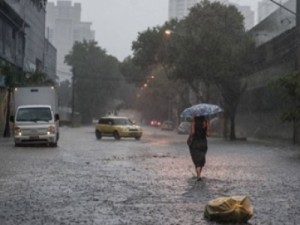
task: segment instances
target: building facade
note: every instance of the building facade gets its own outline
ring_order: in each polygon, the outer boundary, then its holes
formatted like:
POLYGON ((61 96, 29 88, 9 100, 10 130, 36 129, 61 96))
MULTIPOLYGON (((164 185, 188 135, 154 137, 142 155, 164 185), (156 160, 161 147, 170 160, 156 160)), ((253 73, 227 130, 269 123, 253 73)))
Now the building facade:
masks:
POLYGON ((48 39, 45 40, 44 55, 45 53, 44 70, 46 74, 47 74, 49 78, 53 80, 57 80, 58 79, 56 71, 57 53, 57 49, 52 45, 48 39))
MULTIPOLYGON (((258 22, 259 22, 263 20, 280 7, 269 0, 263 0, 259 2, 258 3, 258 22)), ((279 4, 283 4, 287 2, 287 0, 280 0, 282 1, 277 1, 279 4)))
POLYGON ((95 40, 95 32, 91 29, 92 23, 88 22, 81 22, 81 3, 75 3, 73 5, 71 1, 57 1, 57 5, 53 2, 47 2, 46 32, 46 36, 49 40, 57 49, 57 73, 60 81, 67 80, 65 79, 71 80, 72 74, 70 67, 64 63, 65 56, 72 50, 73 45, 76 41, 81 42, 84 40, 95 40))
POLYGON ((169 0, 169 19, 177 18, 178 20, 182 19, 188 15, 189 11, 189 9, 195 5, 196 4, 200 2, 200 0, 169 0))
MULTIPOLYGON (((284 9, 276 8, 278 9, 274 11, 261 21, 254 27, 249 31, 255 41, 257 46, 259 46, 269 41, 283 33, 288 30, 296 26, 296 19, 295 15, 288 11, 284 9)), ((288 0, 284 5, 286 8, 290 10, 295 12, 296 10, 296 0, 288 0)))
POLYGON ((10 74, 6 74, 7 72, 4 68, 7 66, 12 67, 18 70, 22 71, 25 53, 25 33, 24 28, 26 24, 24 20, 15 12, 11 6, 4 1, 0 1, 0 137, 4 134, 5 127, 7 123, 8 103, 9 98, 7 86, 8 85, 5 81, 10 74))
POLYGON ((3 65, 7 63, 11 64, 21 69, 23 68, 24 59, 25 55, 25 26, 27 26, 24 20, 16 13, 12 7, 4 1, 0 1, 0 65, 3 65))
POLYGON ((45 37, 45 25, 46 13, 45 9, 46 5, 46 0, 5 0, 13 9, 25 22, 24 30, 26 35, 25 48, 25 52, 23 64, 23 71, 34 72, 42 72, 47 74, 49 79, 55 81, 56 77, 56 73, 48 74, 47 72, 55 70, 56 64, 54 63, 47 65, 47 70, 46 72, 45 66, 45 62, 48 61, 47 57, 54 59, 56 58, 56 51, 47 52, 46 47, 48 47, 47 41, 45 37))

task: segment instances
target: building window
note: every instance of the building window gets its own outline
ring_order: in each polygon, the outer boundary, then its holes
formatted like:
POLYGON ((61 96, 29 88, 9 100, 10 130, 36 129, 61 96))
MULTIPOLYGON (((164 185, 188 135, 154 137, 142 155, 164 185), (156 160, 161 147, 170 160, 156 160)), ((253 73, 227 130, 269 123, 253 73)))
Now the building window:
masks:
POLYGON ((3 40, 4 46, 4 53, 7 59, 12 60, 12 50, 13 52, 12 45, 12 40, 13 42, 12 35, 12 27, 11 27, 6 23, 2 24, 4 25, 4 42, 3 40))

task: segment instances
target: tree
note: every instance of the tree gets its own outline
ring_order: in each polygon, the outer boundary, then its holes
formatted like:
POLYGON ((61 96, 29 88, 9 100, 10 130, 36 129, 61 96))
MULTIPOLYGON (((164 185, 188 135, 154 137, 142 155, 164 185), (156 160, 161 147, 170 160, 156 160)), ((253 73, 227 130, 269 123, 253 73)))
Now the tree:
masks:
POLYGON ((164 33, 167 30, 174 30, 178 23, 177 19, 166 22, 163 26, 157 26, 153 28, 148 28, 145 32, 140 32, 136 41, 132 43, 133 57, 129 61, 134 69, 128 70, 131 78, 134 77, 137 85, 142 85, 141 81, 146 82, 150 80, 150 85, 143 89, 140 99, 140 109, 144 111, 147 117, 153 117, 165 119, 171 115, 170 108, 171 108, 170 104, 176 104, 178 111, 177 113, 189 104, 187 86, 179 80, 171 80, 172 68, 170 61, 177 56, 170 50, 172 47, 172 39, 164 33), (156 76, 154 80, 151 80, 152 75, 156 76))
POLYGON ((145 80, 146 79, 145 74, 146 76, 146 72, 142 70, 142 68, 134 63, 133 59, 130 55, 129 57, 125 58, 121 64, 120 65, 120 70, 123 76, 128 83, 132 83, 136 85, 137 86, 141 86, 145 80))
MULTIPOLYGON (((173 75, 175 79, 179 79, 185 81, 198 96, 201 96, 200 83, 204 83, 208 94, 212 85, 217 87, 221 96, 221 102, 225 110, 225 116, 229 118, 231 123, 230 130, 230 140, 236 139, 235 132, 235 117, 240 97, 247 87, 240 79, 249 73, 251 67, 249 63, 254 51, 254 44, 252 40, 245 31, 243 23, 243 17, 239 11, 233 6, 226 6, 217 2, 211 3, 206 0, 191 8, 190 13, 186 18, 179 23, 174 32, 173 41, 172 56, 176 55, 179 57, 173 57, 168 68, 173 68, 173 75)), ((206 98, 201 101, 211 101, 207 93, 206 98)))
POLYGON ((172 64, 169 61, 174 57, 178 57, 175 55, 170 55, 174 52, 170 51, 171 45, 171 41, 165 33, 166 29, 174 29, 178 25, 178 21, 174 19, 167 22, 162 26, 157 26, 152 28, 148 28, 146 31, 138 33, 137 40, 132 43, 132 47, 133 53, 132 63, 140 70, 138 75, 139 80, 145 80, 148 75, 158 66, 163 68, 168 75, 170 73, 168 66, 172 64))
POLYGON ((293 124, 293 143, 296 144, 297 140, 297 125, 300 119, 300 72, 298 71, 278 78, 270 83, 271 87, 275 88, 279 90, 281 95, 285 101, 285 107, 280 117, 283 122, 292 122, 293 124))
POLYGON ((179 115, 183 109, 188 106, 188 95, 187 86, 178 81, 172 80, 169 79, 165 71, 162 67, 157 67, 150 73, 156 75, 148 79, 145 84, 140 90, 137 95, 138 97, 138 102, 137 107, 141 112, 144 118, 148 119, 171 120, 175 122, 178 122, 179 115), (175 114, 174 109, 178 110, 175 114))
POLYGON ((106 54, 106 51, 99 47, 95 41, 85 41, 81 43, 77 41, 73 46, 72 50, 65 58, 65 62, 72 67, 73 77, 72 75, 73 101, 73 112, 79 112, 81 115, 83 123, 91 123, 93 118, 106 113, 109 109, 109 107, 113 107, 116 94, 117 94, 120 83, 123 80, 120 73, 118 60, 114 57, 106 54))
MULTIPOLYGON (((133 59, 135 63, 143 68, 153 68, 153 66, 161 65, 168 75, 168 78, 180 81, 184 84, 188 84, 190 88, 201 101, 217 103, 221 104, 225 110, 225 121, 230 120, 230 133, 229 138, 232 140, 236 139, 235 130, 235 119, 240 97, 246 89, 246 83, 242 82, 242 78, 250 73, 251 69, 251 65, 254 49, 254 42, 245 31, 243 21, 243 15, 233 6, 227 6, 217 2, 211 3, 205 0, 191 8, 189 16, 178 22, 176 20, 165 23, 162 27, 155 27, 139 34, 138 39, 133 44, 133 59), (216 90, 219 97, 212 100, 210 91, 213 87, 216 90), (171 29, 170 36, 164 35, 166 29, 171 29), (206 95, 202 96, 203 91, 206 95)), ((227 128, 223 135, 227 136, 227 128)))

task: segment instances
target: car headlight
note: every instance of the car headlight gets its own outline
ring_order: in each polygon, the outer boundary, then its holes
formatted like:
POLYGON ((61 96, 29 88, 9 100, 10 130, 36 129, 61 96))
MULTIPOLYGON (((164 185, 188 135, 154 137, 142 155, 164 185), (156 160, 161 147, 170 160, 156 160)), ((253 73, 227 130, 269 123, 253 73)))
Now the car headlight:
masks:
POLYGON ((55 134, 56 131, 55 126, 49 126, 47 130, 47 134, 50 135, 51 134, 55 134))
POLYGON ((15 136, 22 136, 22 133, 21 128, 17 127, 15 127, 14 130, 15 136))

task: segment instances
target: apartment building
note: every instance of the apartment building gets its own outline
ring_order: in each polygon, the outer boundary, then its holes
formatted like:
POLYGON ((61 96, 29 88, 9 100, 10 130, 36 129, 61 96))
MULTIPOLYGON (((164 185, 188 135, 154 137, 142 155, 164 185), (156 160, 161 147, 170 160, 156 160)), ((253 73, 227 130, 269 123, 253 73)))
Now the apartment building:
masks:
POLYGON ((56 78, 56 72, 52 73, 55 71, 56 63, 52 63, 56 61, 56 51, 54 47, 46 40, 45 35, 45 28, 46 12, 45 8, 47 0, 5 0, 20 17, 25 21, 26 25, 24 28, 26 36, 25 45, 25 53, 24 57, 23 70, 32 72, 37 71, 46 73, 50 79, 55 80, 56 78), (48 62, 46 72, 45 65, 46 61, 48 62))
POLYGON ((88 22, 81 22, 81 3, 74 3, 74 4, 70 1, 57 1, 57 3, 52 2, 48 2, 46 8, 47 12, 46 19, 46 36, 50 41, 57 49, 57 73, 60 81, 66 80, 66 79, 70 80, 72 75, 71 68, 66 64, 64 62, 65 57, 71 50, 75 41, 81 42, 86 39, 87 41, 95 39, 95 32, 91 29, 92 23, 88 22))
POLYGON ((25 28, 27 25, 23 19, 17 14, 11 6, 4 1, 0 1, 0 65, 2 66, 8 64, 10 64, 22 70, 24 61, 25 52, 24 47, 25 49, 25 28))
MULTIPOLYGON (((268 16, 261 21, 254 27, 249 32, 253 37, 255 41, 257 46, 263 45, 264 44, 270 41, 281 34, 286 32, 289 30, 293 29, 296 25, 296 19, 295 15, 290 12, 286 10, 281 8, 278 8, 274 10, 276 11, 271 12, 268 16)), ((284 6, 292 12, 296 12, 296 0, 290 0, 286 2, 285 1, 284 6)))
MULTIPOLYGON (((269 0, 260 0, 262 1, 258 2, 258 22, 262 21, 263 20, 276 10, 280 7, 279 6, 269 0)), ((287 2, 287 0, 282 0, 280 1, 276 1, 280 4, 283 4, 287 2)))

